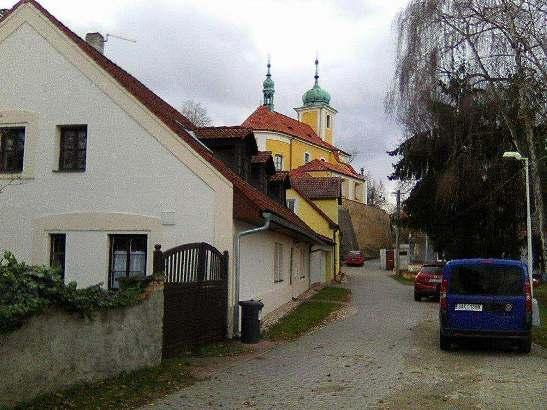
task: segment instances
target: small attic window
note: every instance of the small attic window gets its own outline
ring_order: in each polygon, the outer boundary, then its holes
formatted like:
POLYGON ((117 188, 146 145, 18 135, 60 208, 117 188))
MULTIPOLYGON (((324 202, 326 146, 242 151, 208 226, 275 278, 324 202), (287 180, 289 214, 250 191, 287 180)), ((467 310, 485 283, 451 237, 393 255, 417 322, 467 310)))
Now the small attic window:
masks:
POLYGON ((293 129, 292 126, 287 126, 288 129, 292 130, 293 129))

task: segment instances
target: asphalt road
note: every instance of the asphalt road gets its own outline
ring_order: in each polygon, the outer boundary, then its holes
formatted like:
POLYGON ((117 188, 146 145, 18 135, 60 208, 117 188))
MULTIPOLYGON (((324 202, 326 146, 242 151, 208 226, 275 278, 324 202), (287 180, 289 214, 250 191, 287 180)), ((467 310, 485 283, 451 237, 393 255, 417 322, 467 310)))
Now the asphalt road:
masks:
POLYGON ((348 284, 353 294, 353 312, 344 319, 330 324, 303 337, 297 341, 276 347, 248 360, 242 360, 218 372, 208 379, 153 403, 154 408, 200 409, 205 408, 256 409, 352 409, 375 408, 403 409, 408 408, 455 409, 482 408, 547 409, 547 352, 535 346, 530 354, 522 355, 505 346, 467 346, 448 352, 439 351, 438 343, 437 302, 414 302, 411 287, 400 284, 389 277, 388 273, 377 269, 377 262, 372 261, 364 268, 344 268, 351 276, 348 284))

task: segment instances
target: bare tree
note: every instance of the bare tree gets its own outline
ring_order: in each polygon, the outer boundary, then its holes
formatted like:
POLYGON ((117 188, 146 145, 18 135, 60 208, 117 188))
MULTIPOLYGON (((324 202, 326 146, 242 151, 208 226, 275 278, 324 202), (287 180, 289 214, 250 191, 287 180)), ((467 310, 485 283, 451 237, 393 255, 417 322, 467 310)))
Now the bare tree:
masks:
POLYGON ((387 98, 388 108, 400 120, 411 136, 432 130, 435 124, 426 104, 435 93, 439 80, 448 80, 452 74, 463 67, 470 85, 484 92, 485 96, 494 102, 502 117, 515 149, 529 157, 534 211, 534 232, 540 239, 541 262, 545 262, 544 213, 542 186, 536 147, 545 141, 545 129, 542 125, 547 112, 547 4, 544 0, 411 0, 397 19, 398 40, 397 63, 394 86, 387 98))
POLYGON ((211 125, 212 121, 208 115, 207 110, 201 103, 190 100, 186 100, 182 105, 179 111, 193 123, 197 127, 203 127, 211 125))
POLYGON ((368 175, 366 176, 367 184, 367 204, 371 206, 377 207, 382 209, 387 210, 388 203, 386 195, 386 191, 382 180, 375 180, 372 176, 368 175))

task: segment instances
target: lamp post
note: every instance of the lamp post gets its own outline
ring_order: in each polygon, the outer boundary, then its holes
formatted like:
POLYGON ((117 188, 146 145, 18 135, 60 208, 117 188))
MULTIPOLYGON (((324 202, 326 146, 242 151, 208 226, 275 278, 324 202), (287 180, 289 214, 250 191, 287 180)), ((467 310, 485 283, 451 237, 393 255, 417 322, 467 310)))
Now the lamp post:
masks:
POLYGON ((523 157, 519 152, 514 151, 508 152, 503 152, 503 158, 511 158, 515 159, 519 161, 524 161, 525 165, 526 175, 526 188, 527 210, 527 263, 530 280, 531 285, 532 283, 533 265, 532 244, 531 219, 530 199, 529 168, 529 161, 527 157, 523 157))

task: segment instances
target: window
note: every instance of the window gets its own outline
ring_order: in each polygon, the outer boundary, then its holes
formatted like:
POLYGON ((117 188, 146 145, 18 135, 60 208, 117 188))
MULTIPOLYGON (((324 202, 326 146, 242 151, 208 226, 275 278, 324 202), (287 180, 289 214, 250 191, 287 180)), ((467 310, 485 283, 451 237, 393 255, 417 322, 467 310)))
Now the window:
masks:
POLYGON ((146 276, 146 263, 147 235, 110 235, 110 261, 109 284, 109 288, 114 289, 119 289, 118 279, 122 277, 139 276, 146 276))
POLYGON ((323 157, 322 157, 319 159, 323 162, 325 162, 325 158, 323 157))
POLYGON ((85 171, 86 165, 87 126, 62 126, 60 129, 60 146, 59 167, 59 171, 85 171))
POLYGON ((274 157, 274 162, 275 168, 278 172, 279 171, 283 170, 283 156, 279 154, 276 154, 274 157))
POLYGON ((311 157, 310 153, 306 152, 304 154, 304 163, 306 163, 310 162, 311 157))
POLYGON ((306 271, 305 266, 306 268, 306 263, 305 259, 306 255, 305 251, 302 249, 300 249, 299 271, 300 275, 300 279, 304 279, 306 276, 306 271))
POLYGON ((326 126, 327 128, 331 128, 331 119, 330 115, 327 115, 326 118, 326 126))
POLYGON ((274 283, 278 283, 283 281, 283 245, 280 243, 275 243, 274 254, 274 283))
POLYGON ((484 264, 480 265, 465 265, 455 266, 452 270, 450 277, 449 293, 463 295, 483 295, 506 296, 520 296, 523 294, 524 278, 525 277, 522 268, 515 266, 502 266, 493 264, 489 265, 484 264))
POLYGON ((64 280, 65 268, 65 260, 66 238, 66 234, 50 234, 50 266, 60 268, 61 276, 64 280))
POLYGON ((294 212, 295 210, 295 204, 296 200, 294 199, 288 199, 286 200, 287 204, 287 208, 294 212))
POLYGON ((4 127, 0 129, 0 173, 20 173, 23 169, 24 148, 25 138, 25 127, 4 127))

